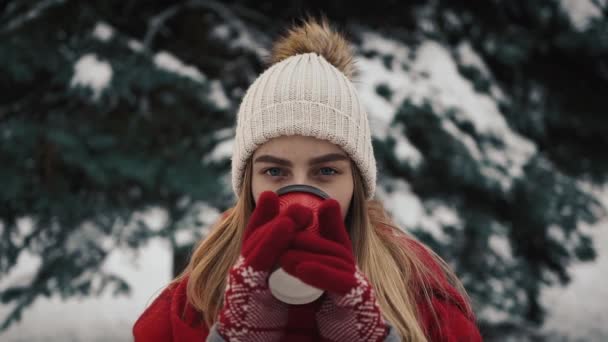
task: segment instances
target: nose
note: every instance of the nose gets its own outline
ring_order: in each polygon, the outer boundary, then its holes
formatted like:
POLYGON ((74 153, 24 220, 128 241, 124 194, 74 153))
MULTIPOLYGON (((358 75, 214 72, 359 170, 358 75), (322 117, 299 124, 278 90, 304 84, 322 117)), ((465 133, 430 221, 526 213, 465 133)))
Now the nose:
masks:
POLYGON ((303 185, 316 186, 314 183, 308 176, 305 172, 295 172, 293 177, 289 185, 293 185, 298 184, 303 185))

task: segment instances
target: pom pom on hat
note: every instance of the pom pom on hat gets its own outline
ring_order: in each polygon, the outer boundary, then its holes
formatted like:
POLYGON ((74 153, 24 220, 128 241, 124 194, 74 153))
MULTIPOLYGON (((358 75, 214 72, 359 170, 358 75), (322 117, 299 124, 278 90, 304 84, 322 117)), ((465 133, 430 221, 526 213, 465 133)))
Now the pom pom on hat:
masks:
POLYGON ((352 49, 347 40, 340 34, 332 29, 326 19, 317 20, 313 18, 309 18, 300 26, 296 26, 289 29, 286 34, 274 43, 270 60, 273 65, 285 59, 299 54, 312 53, 318 54, 348 77, 351 81, 355 76, 357 71, 355 65, 353 53, 352 49))

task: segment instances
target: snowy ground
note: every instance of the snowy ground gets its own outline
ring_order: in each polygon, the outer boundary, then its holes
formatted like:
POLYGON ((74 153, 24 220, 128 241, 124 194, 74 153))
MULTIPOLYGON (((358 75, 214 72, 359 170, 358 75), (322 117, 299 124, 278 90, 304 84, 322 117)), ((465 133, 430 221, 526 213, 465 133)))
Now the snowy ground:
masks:
MULTIPOLYGON (((542 300, 549 309, 550 315, 545 325, 545 331, 557 332, 569 337, 571 341, 608 341, 608 287, 606 283, 608 279, 608 220, 604 220, 592 228, 594 245, 598 253, 597 259, 592 263, 583 263, 575 265, 572 274, 572 282, 565 288, 551 288, 543 293, 542 300)), ((608 187, 601 192, 600 196, 605 208, 608 208, 608 187)))
MULTIPOLYGON (((105 266, 122 275, 132 286, 132 296, 113 298, 109 295, 97 299, 71 300, 63 302, 58 298, 40 299, 35 303, 33 308, 24 313, 24 318, 18 325, 14 325, 6 332, 0 335, 0 340, 4 342, 31 341, 60 341, 64 342, 75 341, 97 342, 106 341, 132 341, 131 330, 134 321, 159 291, 171 278, 171 255, 167 241, 153 240, 139 254, 137 258, 130 252, 116 251, 110 255, 105 266)), ((24 272, 33 259, 22 258, 14 273, 24 272)), ((0 307, 0 317, 5 317, 6 307, 0 307)), ((19 274, 10 274, 10 278, 17 278, 19 274)))
POLYGON ((597 227, 595 244, 598 249, 603 248, 600 252, 599 257, 595 263, 577 265, 573 275, 573 282, 567 288, 551 288, 544 294, 543 300, 552 311, 544 329, 548 331, 554 331, 569 337, 573 341, 608 341, 608 287, 606 283, 608 276, 608 223, 604 223, 603 226, 597 227))

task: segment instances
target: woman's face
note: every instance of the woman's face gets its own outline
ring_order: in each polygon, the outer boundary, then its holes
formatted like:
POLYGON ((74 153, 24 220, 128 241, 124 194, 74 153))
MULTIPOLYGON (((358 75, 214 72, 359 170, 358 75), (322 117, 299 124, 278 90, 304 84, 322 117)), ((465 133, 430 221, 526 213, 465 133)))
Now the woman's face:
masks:
POLYGON ((327 141, 305 136, 293 135, 295 136, 283 136, 269 140, 255 151, 252 158, 252 192, 255 203, 263 191, 275 191, 285 186, 295 184, 303 184, 316 187, 324 191, 332 198, 339 202, 343 219, 345 219, 353 194, 353 176, 351 168, 351 160, 341 148, 327 141))

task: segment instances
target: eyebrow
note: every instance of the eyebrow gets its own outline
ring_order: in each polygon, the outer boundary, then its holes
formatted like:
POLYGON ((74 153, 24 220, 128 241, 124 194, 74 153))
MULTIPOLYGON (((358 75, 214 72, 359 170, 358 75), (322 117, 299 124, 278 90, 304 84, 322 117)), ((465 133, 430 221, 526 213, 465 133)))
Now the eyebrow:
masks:
MULTIPOLYGON (((350 158, 344 154, 336 153, 331 153, 325 155, 313 158, 309 160, 309 165, 314 165, 326 162, 346 160, 350 158)), ((294 165, 291 161, 273 156, 269 155, 262 155, 255 159, 254 163, 262 162, 280 164, 278 165, 288 166, 290 167, 294 165)))

